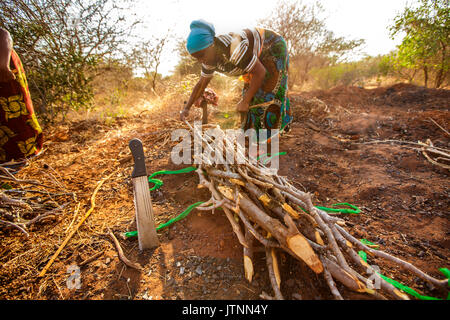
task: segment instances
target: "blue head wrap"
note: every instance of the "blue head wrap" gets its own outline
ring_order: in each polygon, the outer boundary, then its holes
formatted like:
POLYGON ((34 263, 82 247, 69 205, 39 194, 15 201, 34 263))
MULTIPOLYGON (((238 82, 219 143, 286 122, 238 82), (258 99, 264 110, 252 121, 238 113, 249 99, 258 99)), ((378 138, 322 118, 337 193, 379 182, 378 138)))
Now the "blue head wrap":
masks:
POLYGON ((200 51, 208 47, 213 44, 214 40, 215 33, 215 29, 213 25, 201 19, 202 20, 195 20, 191 22, 190 27, 191 31, 187 39, 186 48, 190 54, 200 51))

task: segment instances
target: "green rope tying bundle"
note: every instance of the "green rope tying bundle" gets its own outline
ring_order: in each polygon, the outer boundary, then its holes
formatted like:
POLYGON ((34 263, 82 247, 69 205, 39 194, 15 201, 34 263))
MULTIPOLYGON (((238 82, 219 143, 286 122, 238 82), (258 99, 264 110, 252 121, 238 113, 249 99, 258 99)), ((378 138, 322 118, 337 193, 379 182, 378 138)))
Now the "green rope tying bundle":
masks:
MULTIPOLYGON (((387 282, 389 283, 398 289, 399 289, 421 300, 441 300, 443 299, 427 296, 422 295, 413 289, 404 285, 403 284, 385 276, 377 272, 378 275, 387 282)), ((359 251, 358 254, 362 259, 363 260, 367 263, 367 253, 363 251, 359 251)), ((440 271, 441 272, 449 279, 450 279, 450 271, 446 268, 441 268, 440 271)), ((360 239, 361 243, 375 247, 377 245, 365 239, 360 239)), ((447 298, 447 300, 450 300, 450 293, 447 298)), ((449 282, 449 287, 450 285, 450 280, 449 282)), ((377 248, 373 249, 377 250, 377 248)))

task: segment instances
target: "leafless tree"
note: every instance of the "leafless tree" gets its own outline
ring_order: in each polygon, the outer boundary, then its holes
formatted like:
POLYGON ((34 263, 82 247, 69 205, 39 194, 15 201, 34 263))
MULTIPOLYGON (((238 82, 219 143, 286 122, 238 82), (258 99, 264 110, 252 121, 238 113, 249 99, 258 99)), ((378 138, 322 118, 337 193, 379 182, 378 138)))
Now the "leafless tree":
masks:
POLYGON ((161 37, 154 37, 153 39, 140 42, 134 48, 130 57, 131 62, 134 67, 143 70, 145 78, 150 79, 153 92, 157 93, 156 92, 156 83, 159 75, 158 73, 158 69, 162 61, 162 55, 163 51, 168 43, 170 31, 168 31, 166 35, 161 37))
POLYGON ((365 41, 361 39, 355 40, 347 40, 342 37, 336 37, 334 33, 326 28, 325 21, 321 16, 323 8, 318 1, 311 5, 305 4, 301 1, 278 1, 276 8, 268 17, 259 21, 260 25, 264 26, 277 32, 283 36, 287 44, 291 63, 290 84, 297 83, 302 84, 308 80, 308 74, 313 66, 322 66, 331 63, 335 63, 344 58, 347 53, 353 50, 362 44, 365 41))

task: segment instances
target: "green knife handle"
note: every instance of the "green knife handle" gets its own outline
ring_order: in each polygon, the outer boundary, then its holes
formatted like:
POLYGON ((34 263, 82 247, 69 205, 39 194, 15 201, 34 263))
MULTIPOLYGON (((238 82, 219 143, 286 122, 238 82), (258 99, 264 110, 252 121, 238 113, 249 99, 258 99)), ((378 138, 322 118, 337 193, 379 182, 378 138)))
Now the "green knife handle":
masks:
POLYGON ((143 176, 147 176, 147 172, 145 162, 145 157, 142 142, 138 139, 134 138, 136 139, 132 139, 129 143, 129 147, 131 151, 132 155, 134 159, 134 169, 132 173, 132 178, 142 177, 143 176))

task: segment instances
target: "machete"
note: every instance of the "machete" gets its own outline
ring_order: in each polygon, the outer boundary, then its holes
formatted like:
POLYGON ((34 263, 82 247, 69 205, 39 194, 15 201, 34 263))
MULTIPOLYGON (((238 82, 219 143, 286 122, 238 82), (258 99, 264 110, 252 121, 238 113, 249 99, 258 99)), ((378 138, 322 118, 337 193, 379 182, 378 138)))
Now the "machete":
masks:
POLYGON ((159 242, 156 231, 149 187, 143 147, 142 142, 138 139, 134 139, 129 142, 129 146, 134 160, 134 169, 132 173, 132 177, 135 209, 138 234, 139 249, 142 250, 159 246, 159 242))

